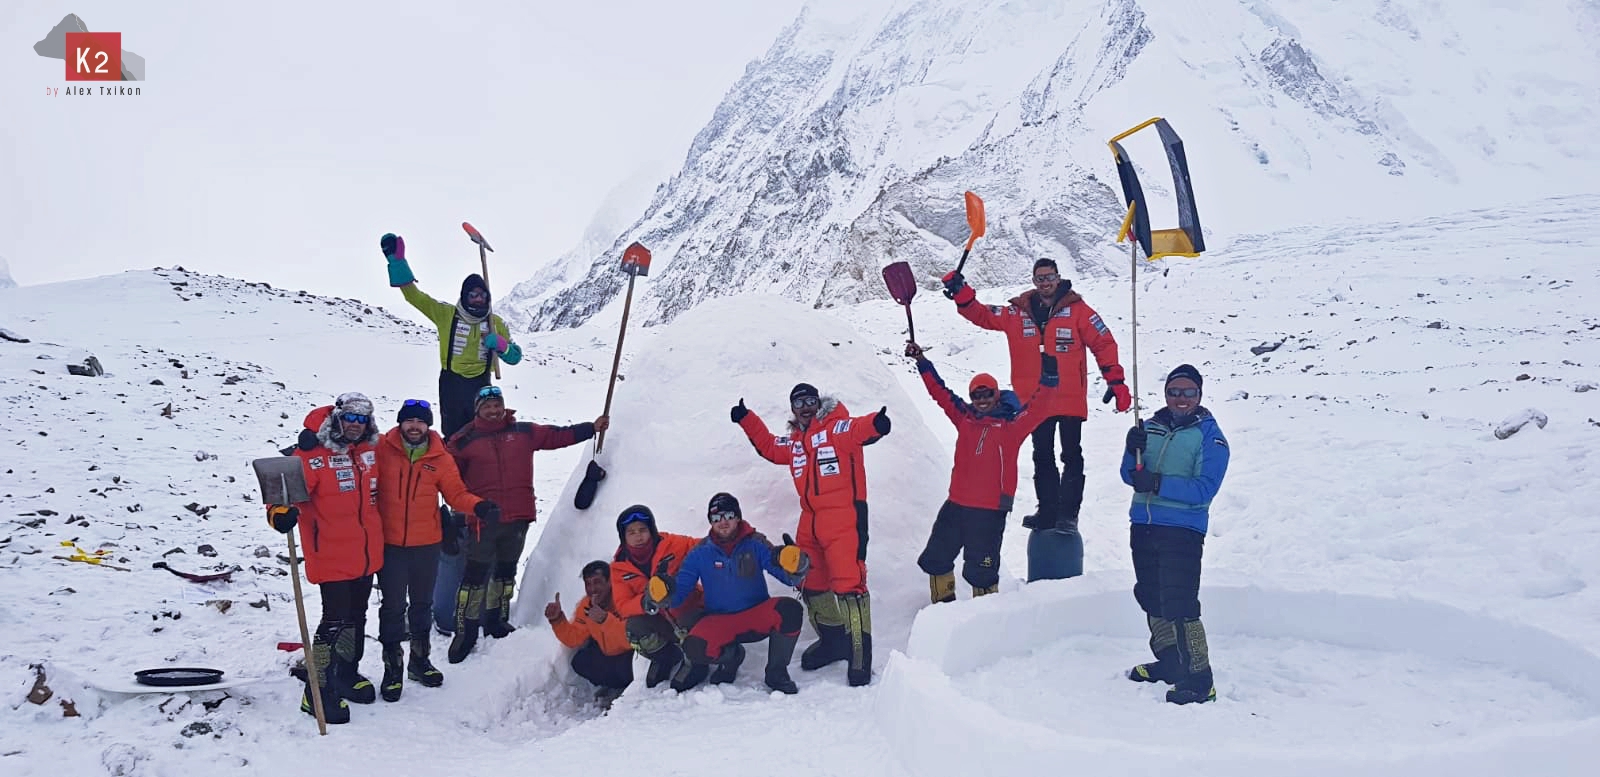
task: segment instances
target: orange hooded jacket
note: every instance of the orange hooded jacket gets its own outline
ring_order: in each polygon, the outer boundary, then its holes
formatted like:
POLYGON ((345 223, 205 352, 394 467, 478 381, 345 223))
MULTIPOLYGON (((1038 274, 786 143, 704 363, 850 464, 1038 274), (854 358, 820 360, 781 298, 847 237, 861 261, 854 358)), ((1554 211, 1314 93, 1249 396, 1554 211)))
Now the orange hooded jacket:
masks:
POLYGON ((613 606, 603 623, 596 623, 589 618, 587 612, 591 604, 591 597, 585 596, 579 602, 572 619, 568 620, 563 612, 560 619, 550 624, 557 638, 568 648, 581 648, 590 638, 595 641, 604 655, 615 656, 632 650, 626 631, 625 617, 617 610, 617 600, 613 596, 613 606))
POLYGON ((454 459, 449 453, 441 436, 429 429, 426 452, 416 462, 411 461, 399 428, 395 427, 383 435, 377 449, 378 510, 382 519, 384 544, 405 547, 432 545, 442 541, 438 502, 441 493, 449 506, 461 512, 470 513, 482 499, 468 492, 454 459))

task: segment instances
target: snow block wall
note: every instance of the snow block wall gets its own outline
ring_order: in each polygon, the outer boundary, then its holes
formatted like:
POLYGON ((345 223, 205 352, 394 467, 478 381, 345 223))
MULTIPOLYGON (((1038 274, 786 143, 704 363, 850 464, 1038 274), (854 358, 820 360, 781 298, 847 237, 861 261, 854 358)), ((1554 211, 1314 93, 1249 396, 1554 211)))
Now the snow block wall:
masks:
MULTIPOLYGON (((1241 765, 1294 774, 1507 774, 1537 762, 1545 773, 1573 774, 1574 764, 1559 752, 1586 747, 1600 731, 1600 657, 1580 645, 1544 631, 1426 601, 1238 586, 1206 587, 1202 593, 1221 702, 1203 707, 1177 708, 1152 700, 1145 729, 1131 729, 1114 738, 1061 733, 1105 704, 1099 697, 1014 700, 1003 708, 968 695, 960 677, 1010 657, 1027 657, 1035 673, 1060 672, 1031 654, 1074 635, 1139 643, 1148 635, 1124 572, 1033 584, 1002 596, 925 609, 917 618, 906 652, 891 656, 875 710, 878 723, 911 774, 934 775, 1022 772, 1050 762, 1126 774, 1169 774, 1175 757, 1189 774, 1240 774, 1241 765), (1405 681, 1428 683, 1430 675, 1464 666, 1523 677, 1558 690, 1574 703, 1570 721, 1534 726, 1507 719, 1443 748, 1428 742, 1316 754, 1307 743, 1287 741, 1263 748, 1241 737, 1188 747, 1182 738, 1194 724, 1186 721, 1169 735, 1159 733, 1167 714, 1223 714, 1218 706, 1228 704, 1226 672, 1253 669, 1227 666, 1229 643, 1251 637, 1351 648, 1373 656, 1400 654, 1416 669, 1405 681), (940 710, 941 719, 929 721, 928 710, 940 710)), ((1141 688, 1112 673, 1097 685, 1108 693, 1135 694, 1141 688)), ((1482 704, 1491 707, 1499 703, 1487 682, 1482 704)), ((1149 659, 1146 654, 1129 654, 1128 665, 1149 659)), ((1302 702, 1313 707, 1323 702, 1309 693, 1302 702)), ((1383 689, 1382 694, 1407 692, 1402 687, 1383 689)), ((1371 704, 1383 706, 1387 695, 1379 695, 1371 704)))
MULTIPOLYGON (((584 591, 578 574, 584 562, 611 558, 619 544, 614 522, 623 509, 638 502, 650 506, 662 531, 698 536, 706 534, 705 507, 712 494, 725 490, 739 498, 747 521, 775 542, 798 525, 799 507, 788 468, 761 459, 728 412, 741 399, 778 434, 789 416, 788 393, 801 380, 842 401, 852 415, 870 414, 887 405, 892 433, 865 449, 869 507, 868 584, 872 592, 874 637, 880 667, 892 649, 904 646, 916 609, 926 603, 926 576, 914 565, 948 485, 949 454, 922 422, 916 403, 930 400, 907 395, 864 337, 844 321, 775 296, 744 296, 707 301, 657 334, 617 383, 608 435, 598 461, 609 472, 589 510, 578 511, 571 504, 589 457, 579 462, 565 488, 539 520, 549 522, 526 561, 512 617, 517 625, 537 623, 541 640, 553 638, 543 626, 542 609, 557 590, 570 611, 584 591)), ((769 580, 774 596, 786 589, 769 580)))

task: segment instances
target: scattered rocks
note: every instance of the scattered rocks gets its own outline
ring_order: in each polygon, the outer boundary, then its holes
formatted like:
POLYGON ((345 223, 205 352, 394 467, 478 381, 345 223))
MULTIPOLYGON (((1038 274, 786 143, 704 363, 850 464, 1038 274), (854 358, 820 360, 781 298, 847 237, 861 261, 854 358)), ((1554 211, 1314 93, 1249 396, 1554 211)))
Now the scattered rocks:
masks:
POLYGON ((197 553, 202 556, 207 557, 217 557, 217 552, 211 544, 203 544, 197 547, 197 553))
POLYGON ((1494 431, 1495 437, 1502 440, 1507 439, 1520 431, 1529 423, 1533 423, 1539 428, 1544 428, 1548 422, 1548 417, 1541 411, 1531 408, 1527 408, 1509 417, 1500 423, 1494 431))
POLYGON ((159 379, 153 379, 149 385, 158 386, 165 386, 164 382, 159 379))
POLYGON ((270 558, 273 552, 265 545, 258 545, 254 550, 252 555, 256 558, 270 558))
POLYGON ((68 372, 73 375, 91 377, 98 377, 103 375, 104 371, 101 364, 95 356, 91 355, 81 364, 67 366, 68 372))
POLYGON ((1257 346, 1251 347, 1252 354, 1259 356, 1278 350, 1286 342, 1287 338, 1284 338, 1275 343, 1263 343, 1257 346))
POLYGON ((1444 324, 1440 321, 1435 321, 1426 325, 1426 328, 1433 329, 1442 329, 1444 324))
POLYGON ((1532 380, 1531 375, 1524 373, 1518 375, 1515 379, 1515 381, 1523 381, 1532 380))
POLYGON ((213 728, 208 722, 202 721, 195 721, 184 727, 180 732, 182 736, 191 738, 197 736, 209 735, 213 733, 213 728))
POLYGON ((3 340, 18 343, 27 343, 32 342, 27 338, 23 337, 5 328, 0 328, 0 340, 3 340))

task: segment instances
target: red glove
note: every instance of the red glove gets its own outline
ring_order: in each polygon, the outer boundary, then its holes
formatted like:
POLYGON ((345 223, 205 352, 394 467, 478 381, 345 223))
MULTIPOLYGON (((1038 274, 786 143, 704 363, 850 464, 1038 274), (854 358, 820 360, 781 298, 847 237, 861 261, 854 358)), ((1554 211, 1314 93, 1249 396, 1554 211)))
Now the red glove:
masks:
POLYGON ((1115 364, 1102 368, 1102 373, 1109 386, 1102 399, 1103 403, 1110 403, 1115 399, 1115 411, 1119 413, 1126 412, 1131 408, 1132 402, 1131 394, 1125 383, 1123 369, 1118 365, 1115 364))

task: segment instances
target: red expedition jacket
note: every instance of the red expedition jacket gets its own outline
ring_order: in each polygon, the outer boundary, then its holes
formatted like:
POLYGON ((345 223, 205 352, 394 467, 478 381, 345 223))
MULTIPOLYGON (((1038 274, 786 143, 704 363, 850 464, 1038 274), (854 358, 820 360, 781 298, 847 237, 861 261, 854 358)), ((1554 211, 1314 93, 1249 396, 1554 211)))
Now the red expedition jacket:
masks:
MULTIPOLYGON (((594 436, 594 424, 590 422, 561 427, 516 421, 513 411, 507 410, 502 424, 492 427, 477 417, 450 437, 448 448, 455 458, 468 490, 480 498, 492 500, 501 508, 503 521, 534 521, 536 514, 533 480, 533 455, 535 451, 563 448, 583 442, 594 436)), ((469 524, 476 526, 477 516, 468 513, 469 524)))
POLYGON ((1087 419, 1087 350, 1093 353, 1103 375, 1108 381, 1124 379, 1119 365, 1117 344, 1098 314, 1075 292, 1069 291, 1056 301, 1042 331, 1030 313, 1031 302, 1037 291, 1031 290, 1011 300, 1008 306, 986 306, 973 300, 958 306, 960 315, 982 328, 1004 332, 1008 340, 1011 368, 1010 379, 1014 392, 1020 397, 1030 397, 1038 389, 1041 372, 1041 354, 1048 353, 1056 358, 1061 384, 1048 400, 1039 397, 1045 405, 1036 417, 1040 421, 1048 417, 1061 416, 1087 419))
POLYGON ((355 445, 347 446, 329 441, 333 423, 330 406, 314 410, 306 417, 306 428, 316 428, 321 445, 309 451, 295 449, 292 454, 300 459, 309 494, 309 501, 296 504, 301 513, 298 521, 307 579, 315 584, 356 579, 378 572, 383 562, 383 526, 377 507, 376 429, 369 425, 369 435, 355 445))
POLYGON ((919 360, 918 367, 925 386, 932 397, 956 427, 958 432, 948 498, 955 504, 971 508, 1011 511, 1017 483, 1017 457, 1020 446, 1044 416, 1037 408, 1045 406, 1058 389, 1041 389, 1020 412, 1004 398, 989 414, 981 415, 946 386, 929 360, 919 360))
POLYGON ((876 413, 851 418, 844 404, 831 397, 825 397, 810 428, 803 431, 791 427, 788 435, 773 435, 755 412, 749 412, 739 423, 758 453, 772 463, 789 466, 802 509, 813 514, 835 509, 855 511, 857 502, 867 501, 867 488, 862 447, 881 438, 872 424, 876 413))

